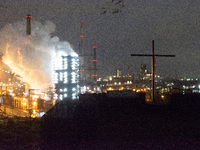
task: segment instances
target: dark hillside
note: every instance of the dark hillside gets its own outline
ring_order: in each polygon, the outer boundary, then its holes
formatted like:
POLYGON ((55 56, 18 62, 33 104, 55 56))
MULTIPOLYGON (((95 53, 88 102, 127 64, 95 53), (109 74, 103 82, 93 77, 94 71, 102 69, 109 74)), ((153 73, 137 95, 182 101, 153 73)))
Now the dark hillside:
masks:
POLYGON ((197 149, 200 145, 199 141, 200 139, 200 120, 198 112, 187 109, 176 109, 174 107, 151 105, 138 103, 130 99, 107 99, 106 101, 96 100, 90 101, 88 100, 80 102, 76 107, 73 118, 45 118, 42 126, 43 128, 42 136, 44 140, 42 146, 47 149, 50 145, 53 147, 66 148, 73 149, 71 148, 84 149, 159 149, 197 149))

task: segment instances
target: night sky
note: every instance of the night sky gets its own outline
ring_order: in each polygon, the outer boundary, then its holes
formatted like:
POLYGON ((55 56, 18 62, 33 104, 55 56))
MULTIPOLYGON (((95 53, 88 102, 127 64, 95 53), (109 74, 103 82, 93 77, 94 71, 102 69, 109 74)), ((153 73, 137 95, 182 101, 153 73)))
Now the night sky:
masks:
POLYGON ((161 0, 153 1, 123 1, 124 6, 120 12, 113 14, 112 12, 116 9, 120 8, 120 5, 116 5, 110 1, 98 1, 92 0, 88 1, 84 0, 80 1, 51 1, 47 2, 41 1, 28 1, 18 1, 0 2, 0 28, 3 28, 6 24, 20 21, 24 21, 27 14, 31 14, 33 19, 43 23, 47 20, 52 21, 56 26, 56 30, 51 36, 58 36, 61 41, 68 41, 76 52, 79 52, 80 30, 80 26, 81 20, 84 20, 84 48, 85 54, 91 54, 93 50, 93 46, 97 45, 97 57, 98 77, 114 74, 116 69, 121 69, 123 75, 127 73, 129 65, 131 75, 139 72, 140 64, 146 64, 149 71, 150 69, 151 59, 147 57, 131 57, 130 54, 151 54, 151 46, 152 40, 155 40, 155 54, 177 55, 175 58, 156 58, 157 69, 156 70, 157 74, 166 77, 173 77, 177 76, 182 77, 200 77, 200 60, 200 2, 182 1, 167 1, 161 0), (106 13, 102 14, 102 13, 106 9, 106 13))

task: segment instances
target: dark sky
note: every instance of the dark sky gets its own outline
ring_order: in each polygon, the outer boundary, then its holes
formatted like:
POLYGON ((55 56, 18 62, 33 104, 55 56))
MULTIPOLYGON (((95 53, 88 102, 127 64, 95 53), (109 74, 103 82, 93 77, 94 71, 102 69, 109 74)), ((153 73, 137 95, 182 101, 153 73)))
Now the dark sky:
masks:
POLYGON ((156 68, 157 74, 166 77, 175 77, 176 73, 180 77, 200 77, 200 60, 200 2, 194 1, 155 1, 142 1, 138 2, 134 1, 124 1, 124 6, 119 13, 113 14, 112 12, 115 8, 119 8, 119 5, 116 5, 110 1, 99 1, 91 0, 89 1, 84 0, 80 1, 24 1, 18 1, 0 2, 0 28, 4 27, 6 24, 23 20, 27 14, 31 14, 33 18, 32 19, 42 22, 49 20, 56 24, 56 30, 51 36, 58 36, 61 41, 68 41, 77 53, 79 50, 80 24, 81 20, 84 20, 84 50, 86 54, 90 54, 93 50, 93 46, 97 45, 97 64, 99 76, 114 74, 116 69, 121 69, 123 74, 127 73, 128 67, 129 66, 131 73, 138 73, 140 68, 140 64, 146 64, 148 69, 150 69, 151 59, 146 57, 132 57, 129 55, 134 53, 145 54, 151 54, 151 46, 152 40, 155 40, 155 54, 172 54, 177 56, 174 58, 156 58, 157 70, 156 68), (106 8, 108 11, 104 14, 100 14, 104 11, 100 8, 106 8))

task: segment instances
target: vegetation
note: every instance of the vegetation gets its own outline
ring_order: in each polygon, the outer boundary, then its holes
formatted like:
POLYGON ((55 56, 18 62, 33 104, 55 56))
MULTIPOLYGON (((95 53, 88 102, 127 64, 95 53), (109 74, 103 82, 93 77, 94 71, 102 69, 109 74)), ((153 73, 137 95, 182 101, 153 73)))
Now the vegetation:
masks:
POLYGON ((101 8, 102 12, 102 14, 104 14, 110 12, 113 14, 115 14, 120 13, 125 5, 124 4, 123 0, 112 0, 106 3, 108 4, 106 6, 101 8))

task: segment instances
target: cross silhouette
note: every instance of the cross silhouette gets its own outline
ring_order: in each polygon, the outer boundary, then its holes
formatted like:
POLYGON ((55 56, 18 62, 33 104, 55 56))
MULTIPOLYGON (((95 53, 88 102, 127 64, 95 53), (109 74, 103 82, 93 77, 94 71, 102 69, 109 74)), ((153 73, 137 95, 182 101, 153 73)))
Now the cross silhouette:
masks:
POLYGON ((154 83, 155 77, 155 58, 158 57, 175 57, 175 55, 155 55, 154 52, 154 40, 152 40, 152 54, 131 54, 131 56, 151 56, 152 58, 152 85, 153 91, 152 89, 153 94, 152 92, 152 99, 154 103, 155 99, 154 101, 154 96, 155 90, 154 92, 155 88, 155 81, 154 83))

